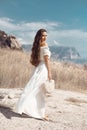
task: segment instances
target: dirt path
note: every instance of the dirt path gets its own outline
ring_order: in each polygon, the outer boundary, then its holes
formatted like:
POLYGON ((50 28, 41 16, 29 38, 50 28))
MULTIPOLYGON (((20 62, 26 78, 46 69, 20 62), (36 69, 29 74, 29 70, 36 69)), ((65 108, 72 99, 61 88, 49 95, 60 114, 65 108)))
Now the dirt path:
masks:
POLYGON ((48 95, 46 98, 46 113, 49 115, 50 121, 45 121, 39 120, 32 118, 26 117, 22 117, 16 113, 15 112, 15 107, 19 97, 22 91, 22 89, 0 89, 0 130, 87 130, 87 95, 82 93, 68 91, 60 90, 56 90, 51 94, 53 95, 48 95))

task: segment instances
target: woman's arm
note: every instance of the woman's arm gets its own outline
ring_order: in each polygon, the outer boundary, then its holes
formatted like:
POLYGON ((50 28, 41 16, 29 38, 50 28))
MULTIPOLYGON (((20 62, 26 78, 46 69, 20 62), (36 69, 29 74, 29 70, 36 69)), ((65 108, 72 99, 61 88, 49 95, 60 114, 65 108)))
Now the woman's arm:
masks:
POLYGON ((45 54, 44 59, 48 72, 48 79, 51 80, 52 79, 51 68, 50 60, 47 54, 46 56, 45 54))

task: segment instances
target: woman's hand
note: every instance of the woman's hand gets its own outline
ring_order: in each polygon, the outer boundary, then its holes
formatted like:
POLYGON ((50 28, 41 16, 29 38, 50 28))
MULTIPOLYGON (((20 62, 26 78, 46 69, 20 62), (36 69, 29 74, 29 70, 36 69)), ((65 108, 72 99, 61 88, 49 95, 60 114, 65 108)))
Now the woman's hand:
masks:
POLYGON ((52 74, 50 73, 48 73, 48 79, 51 80, 52 78, 52 74))

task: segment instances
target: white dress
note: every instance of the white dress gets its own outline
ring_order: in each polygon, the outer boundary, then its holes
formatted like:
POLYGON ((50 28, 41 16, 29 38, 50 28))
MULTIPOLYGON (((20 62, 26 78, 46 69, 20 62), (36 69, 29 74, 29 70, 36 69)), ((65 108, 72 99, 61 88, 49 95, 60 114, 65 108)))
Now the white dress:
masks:
POLYGON ((40 58, 41 62, 39 64, 35 69, 29 81, 25 87, 17 104, 17 112, 21 114, 24 113, 32 117, 42 119, 45 117, 45 93, 43 88, 42 87, 43 82, 47 80, 48 76, 48 73, 47 68, 44 61, 44 55, 48 55, 50 59, 51 54, 49 48, 46 46, 42 46, 44 47, 40 47, 40 58))

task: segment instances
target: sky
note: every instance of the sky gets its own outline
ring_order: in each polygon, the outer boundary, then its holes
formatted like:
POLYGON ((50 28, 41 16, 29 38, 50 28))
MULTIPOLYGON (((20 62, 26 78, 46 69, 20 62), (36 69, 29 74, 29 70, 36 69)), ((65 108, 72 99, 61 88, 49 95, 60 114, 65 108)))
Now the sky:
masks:
POLYGON ((37 31, 41 28, 42 28, 46 29, 48 34, 47 41, 48 45, 63 46, 75 47, 82 57, 87 57, 87 0, 0 0, 0 30, 6 31, 5 32, 9 35, 15 35, 22 45, 23 44, 32 44, 33 42, 34 37, 37 31))

